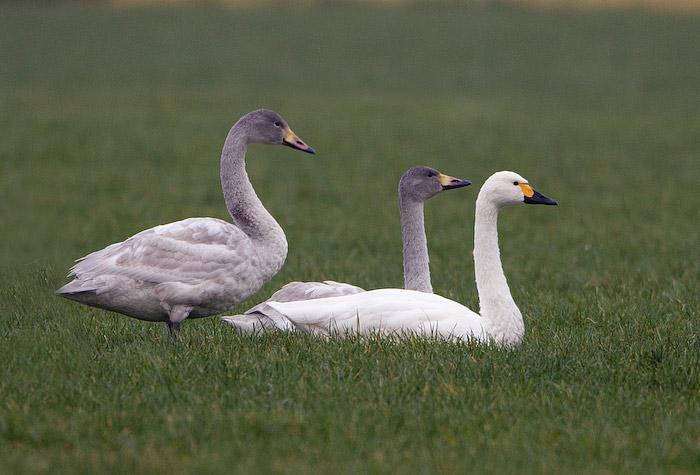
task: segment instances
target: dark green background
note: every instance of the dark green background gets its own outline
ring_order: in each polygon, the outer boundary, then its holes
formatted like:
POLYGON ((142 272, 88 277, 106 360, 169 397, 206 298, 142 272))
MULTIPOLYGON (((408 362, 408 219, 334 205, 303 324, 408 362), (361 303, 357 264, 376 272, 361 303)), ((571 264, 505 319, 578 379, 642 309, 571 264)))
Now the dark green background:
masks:
POLYGON ((9 472, 244 472, 248 471, 387 472, 696 472, 700 467, 698 272, 700 153, 700 17, 644 13, 524 10, 505 6, 380 8, 345 5, 297 9, 112 9, 99 7, 2 5, 0 9, 0 203, 4 246, 0 250, 0 461, 9 472), (420 341, 322 341, 297 335, 240 338, 216 318, 186 322, 179 345, 166 338, 165 328, 67 302, 53 296, 73 259, 151 226, 191 216, 227 217, 219 189, 218 158, 228 128, 243 114, 259 106, 276 109, 319 154, 313 158, 282 148, 257 146, 249 151, 248 170, 261 198, 287 232, 291 252, 284 268, 264 289, 234 310, 244 310, 290 280, 333 278, 370 288, 402 285, 400 239, 395 193, 399 175, 411 165, 425 164, 476 183, 433 199, 426 207, 434 290, 478 309, 471 256, 473 205, 480 183, 496 170, 509 169, 524 175, 540 191, 560 201, 560 207, 525 207, 503 211, 500 224, 502 256, 512 291, 525 316, 527 334, 520 349, 512 351, 420 341))

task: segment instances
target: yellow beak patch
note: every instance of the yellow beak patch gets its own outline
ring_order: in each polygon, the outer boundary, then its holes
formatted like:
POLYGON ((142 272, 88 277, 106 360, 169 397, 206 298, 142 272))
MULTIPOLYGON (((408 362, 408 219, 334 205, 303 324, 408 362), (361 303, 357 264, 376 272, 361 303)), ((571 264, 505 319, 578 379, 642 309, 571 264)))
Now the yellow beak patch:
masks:
POLYGON ((295 133, 290 129, 292 128, 287 128, 285 131, 284 136, 284 140, 288 142, 293 142, 297 137, 295 133))
POLYGON ((522 184, 522 183, 518 185, 521 189, 525 197, 531 198, 534 194, 534 190, 532 188, 529 184, 522 184))
POLYGON ((457 179, 451 176, 445 175, 441 173, 438 176, 439 181, 442 186, 445 186, 450 185, 452 181, 457 180, 457 179))

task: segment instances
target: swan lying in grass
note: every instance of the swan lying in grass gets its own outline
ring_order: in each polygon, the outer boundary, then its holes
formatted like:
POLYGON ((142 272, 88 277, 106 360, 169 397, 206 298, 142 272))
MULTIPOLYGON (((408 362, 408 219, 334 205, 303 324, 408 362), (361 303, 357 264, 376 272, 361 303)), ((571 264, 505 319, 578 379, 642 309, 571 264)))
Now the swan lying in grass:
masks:
POLYGON ((474 235, 474 258, 476 281, 480 302, 480 315, 458 303, 437 295, 409 290, 385 289, 369 291, 347 296, 292 302, 266 302, 270 307, 290 323, 290 329, 325 335, 354 333, 407 334, 454 340, 474 338, 479 341, 492 341, 502 345, 517 345, 525 334, 523 318, 511 295, 501 264, 498 244, 497 221, 499 210, 503 207, 520 203, 554 205, 558 203, 535 191, 524 178, 514 172, 502 171, 491 176, 482 187, 477 198, 474 235))
POLYGON ((178 333, 181 322, 187 318, 204 317, 224 311, 254 293, 282 268, 287 254, 287 242, 283 230, 258 199, 245 170, 245 156, 248 145, 254 143, 286 145, 308 153, 314 153, 313 149, 298 138, 278 114, 269 110, 257 110, 242 117, 231 129, 224 144, 221 159, 221 180, 225 202, 235 224, 212 218, 191 218, 151 228, 81 259, 70 271, 74 279, 56 292, 61 296, 85 304, 117 312, 142 320, 167 322, 171 333, 178 333))
MULTIPOLYGON (((471 182, 445 175, 429 167, 417 166, 410 169, 401 176, 398 189, 403 248, 404 284, 406 289, 432 293, 427 242, 424 223, 424 202, 443 191, 468 186, 471 182)), ((268 301, 285 302, 351 295, 366 291, 353 285, 331 281, 323 282, 290 282, 273 294, 268 301)), ((222 317, 222 319, 242 332, 251 333, 261 330, 278 329, 287 330, 294 326, 264 302, 248 310, 242 315, 222 317)))

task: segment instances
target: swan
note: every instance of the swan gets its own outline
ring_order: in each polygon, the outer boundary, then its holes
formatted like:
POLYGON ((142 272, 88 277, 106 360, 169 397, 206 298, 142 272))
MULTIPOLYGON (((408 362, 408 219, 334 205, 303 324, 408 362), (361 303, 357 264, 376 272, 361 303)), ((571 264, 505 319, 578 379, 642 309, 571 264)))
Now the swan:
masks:
MULTIPOLYGON (((415 166, 406 171, 399 181, 398 191, 403 248, 404 289, 432 293, 427 242, 424 223, 424 202, 443 191, 468 186, 472 182, 443 174, 432 168, 424 166, 415 166)), ((353 285, 331 281, 322 282, 294 282, 288 283, 270 297, 269 301, 285 302, 341 296, 365 292, 362 288, 353 285)), ((264 302, 246 311, 243 315, 227 316, 221 318, 241 332, 252 333, 260 329, 280 329, 287 330, 292 328, 291 324, 264 302)))
POLYGON ((511 295, 501 264, 498 244, 497 221, 499 210, 503 207, 522 203, 552 205, 557 203, 534 190, 524 178, 514 172, 502 171, 494 174, 482 186, 476 202, 474 237, 474 260, 476 283, 480 301, 480 315, 462 305, 439 295, 402 289, 381 289, 339 297, 290 302, 266 302, 271 308, 290 323, 290 328, 323 335, 352 333, 413 334, 450 340, 474 339, 481 342, 491 341, 504 346, 518 345, 524 335, 524 324, 522 316, 511 295))
POLYGON ((213 218, 191 218, 147 229, 127 239, 80 258, 68 274, 73 280, 56 291, 58 295, 84 304, 121 313, 141 320, 166 322, 172 335, 177 335, 182 321, 188 318, 206 317, 223 311, 251 295, 280 270, 287 256, 287 242, 283 230, 263 206, 252 187, 245 169, 246 146, 255 143, 284 145, 312 154, 316 152, 295 135, 281 116, 271 110, 261 109, 243 115, 230 130, 222 149, 220 176, 226 206, 235 224, 213 218))

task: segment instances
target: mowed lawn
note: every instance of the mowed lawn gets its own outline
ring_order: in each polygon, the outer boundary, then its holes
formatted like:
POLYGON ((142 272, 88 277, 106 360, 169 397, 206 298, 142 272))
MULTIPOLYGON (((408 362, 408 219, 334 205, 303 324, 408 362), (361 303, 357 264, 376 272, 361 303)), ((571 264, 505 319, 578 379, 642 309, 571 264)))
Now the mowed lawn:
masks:
POLYGON ((698 292, 700 265, 700 17, 632 12, 537 11, 500 7, 461 9, 445 7, 395 9, 348 5, 293 9, 128 9, 0 6, 0 201, 2 237, 0 287, 0 473, 372 472, 697 473, 700 467, 700 329, 698 292), (231 312, 246 310, 289 280, 336 279, 370 288, 402 285, 401 251, 396 192, 399 175, 411 165, 424 164, 475 182, 473 187, 443 193, 425 206, 435 291, 478 309, 471 255, 474 202, 480 185, 492 172, 508 169, 521 173, 541 192, 558 200, 561 206, 506 209, 500 218, 501 254, 512 292, 524 315, 528 334, 518 350, 424 341, 390 341, 373 338, 326 341, 300 335, 237 336, 217 318, 185 322, 180 343, 170 341, 164 325, 140 322, 54 297, 73 259, 154 225, 192 216, 228 217, 220 193, 218 158, 228 129, 240 115, 261 106, 278 110, 318 153, 315 158, 280 147, 253 146, 248 153, 248 170, 261 198, 286 231, 290 250, 285 267, 270 283, 231 312))

